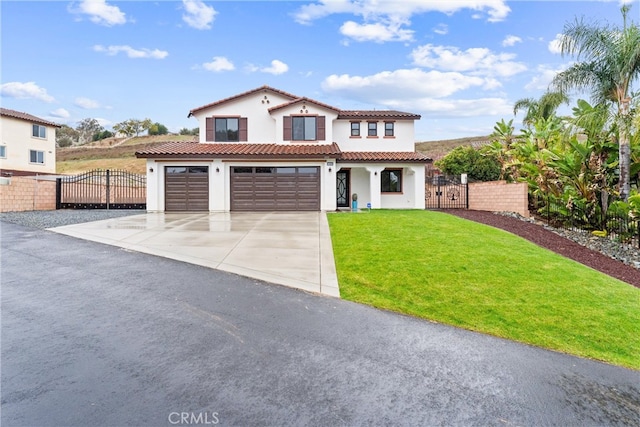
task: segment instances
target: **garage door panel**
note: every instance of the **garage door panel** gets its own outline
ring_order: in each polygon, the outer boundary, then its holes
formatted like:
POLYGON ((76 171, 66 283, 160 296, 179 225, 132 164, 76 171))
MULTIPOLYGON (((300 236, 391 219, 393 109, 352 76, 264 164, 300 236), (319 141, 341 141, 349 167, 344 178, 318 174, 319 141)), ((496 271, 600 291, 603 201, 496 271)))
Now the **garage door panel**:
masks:
POLYGON ((320 206, 319 199, 320 188, 319 179, 319 167, 237 167, 231 169, 231 209, 249 211, 276 211, 319 210, 320 206))
POLYGON ((182 167, 165 167, 165 211, 209 211, 209 180, 208 167, 204 166, 186 166, 182 167))

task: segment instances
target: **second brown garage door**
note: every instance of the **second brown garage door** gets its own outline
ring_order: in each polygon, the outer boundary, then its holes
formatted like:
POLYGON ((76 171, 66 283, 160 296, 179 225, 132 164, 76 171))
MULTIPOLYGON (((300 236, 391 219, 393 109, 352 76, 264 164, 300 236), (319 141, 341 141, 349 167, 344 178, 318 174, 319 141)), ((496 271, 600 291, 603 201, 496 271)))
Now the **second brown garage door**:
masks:
POLYGON ((319 167, 231 167, 231 210, 236 211, 316 211, 320 209, 320 178, 319 167))
POLYGON ((209 175, 207 166, 191 166, 173 167, 174 166, 165 168, 165 211, 209 211, 209 175))

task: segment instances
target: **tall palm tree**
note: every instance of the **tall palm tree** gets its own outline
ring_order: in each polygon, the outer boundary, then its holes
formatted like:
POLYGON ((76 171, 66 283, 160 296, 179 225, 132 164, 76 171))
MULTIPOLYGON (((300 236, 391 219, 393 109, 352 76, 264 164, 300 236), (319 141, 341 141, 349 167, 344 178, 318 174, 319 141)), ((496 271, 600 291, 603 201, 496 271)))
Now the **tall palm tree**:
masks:
POLYGON ((612 102, 614 107, 619 130, 619 189, 621 198, 626 201, 630 191, 630 129, 631 123, 630 110, 632 85, 640 76, 640 27, 632 23, 627 25, 627 16, 630 6, 625 4, 621 9, 623 17, 623 27, 600 26, 577 20, 573 23, 566 24, 560 40, 560 48, 563 55, 575 56, 578 62, 556 76, 551 84, 554 89, 564 93, 571 89, 591 89, 592 100, 597 104, 612 102))
POLYGON ((531 98, 523 98, 517 101, 514 106, 514 116, 521 110, 526 110, 526 114, 523 120, 524 125, 531 126, 538 119, 548 119, 554 115, 561 104, 566 104, 570 101, 565 93, 557 92, 546 92, 538 100, 531 98))

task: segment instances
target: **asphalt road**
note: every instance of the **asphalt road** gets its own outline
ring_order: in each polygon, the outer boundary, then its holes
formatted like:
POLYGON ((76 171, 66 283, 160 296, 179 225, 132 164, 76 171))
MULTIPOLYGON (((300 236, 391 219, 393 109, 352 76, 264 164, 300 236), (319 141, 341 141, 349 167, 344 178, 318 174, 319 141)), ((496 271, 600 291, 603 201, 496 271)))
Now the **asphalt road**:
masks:
POLYGON ((213 270, 8 223, 1 223, 1 374, 1 426, 85 426, 238 425, 245 426, 470 425, 495 426, 588 425, 638 425, 640 409, 640 373, 387 312, 333 298, 318 296, 213 270))

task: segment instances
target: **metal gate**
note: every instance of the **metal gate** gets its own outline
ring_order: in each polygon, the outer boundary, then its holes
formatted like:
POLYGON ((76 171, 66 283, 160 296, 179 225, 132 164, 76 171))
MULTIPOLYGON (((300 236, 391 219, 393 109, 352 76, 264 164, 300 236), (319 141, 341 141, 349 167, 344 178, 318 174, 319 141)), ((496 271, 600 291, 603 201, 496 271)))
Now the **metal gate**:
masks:
POLYGON ((56 199, 56 209, 146 209, 146 176, 121 170, 104 170, 98 169, 77 175, 57 178, 56 199))
POLYGON ((435 174, 426 177, 425 190, 425 205, 427 209, 468 209, 468 187, 466 183, 462 183, 459 177, 449 176, 435 174))

